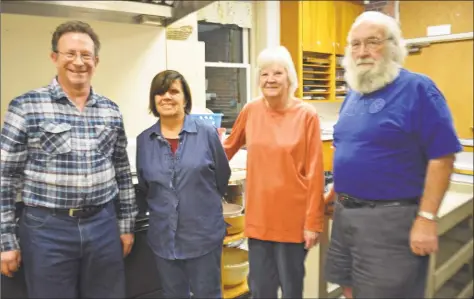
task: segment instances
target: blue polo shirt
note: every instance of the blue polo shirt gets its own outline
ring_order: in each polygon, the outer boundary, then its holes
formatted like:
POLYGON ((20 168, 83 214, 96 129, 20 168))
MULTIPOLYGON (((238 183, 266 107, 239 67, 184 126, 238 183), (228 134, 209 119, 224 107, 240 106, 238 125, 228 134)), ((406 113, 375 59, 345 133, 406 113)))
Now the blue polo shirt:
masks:
POLYGON ((382 200, 405 199, 422 196, 428 161, 449 154, 461 151, 462 147, 456 134, 450 112, 445 99, 432 80, 425 76, 402 69, 399 75, 394 81, 378 91, 363 95, 354 91, 350 91, 341 107, 338 121, 334 127, 334 183, 336 193, 345 193, 358 198, 372 200, 382 200))

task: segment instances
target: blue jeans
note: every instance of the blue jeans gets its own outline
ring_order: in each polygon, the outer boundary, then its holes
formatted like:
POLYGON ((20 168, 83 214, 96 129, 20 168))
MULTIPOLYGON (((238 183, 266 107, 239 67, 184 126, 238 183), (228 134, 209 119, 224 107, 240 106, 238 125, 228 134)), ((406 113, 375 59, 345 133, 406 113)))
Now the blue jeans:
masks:
POLYGON ((93 216, 85 219, 73 218, 63 214, 56 214, 51 210, 26 206, 21 217, 19 231, 20 243, 28 294, 29 298, 125 298, 125 276, 122 246, 116 216, 114 204, 110 202, 99 212, 93 216))
POLYGON ((201 257, 181 260, 170 260, 159 257, 155 253, 155 258, 159 274, 163 289, 164 298, 190 298, 190 292, 192 292, 194 298, 222 298, 221 281, 221 268, 222 244, 215 249, 201 257))

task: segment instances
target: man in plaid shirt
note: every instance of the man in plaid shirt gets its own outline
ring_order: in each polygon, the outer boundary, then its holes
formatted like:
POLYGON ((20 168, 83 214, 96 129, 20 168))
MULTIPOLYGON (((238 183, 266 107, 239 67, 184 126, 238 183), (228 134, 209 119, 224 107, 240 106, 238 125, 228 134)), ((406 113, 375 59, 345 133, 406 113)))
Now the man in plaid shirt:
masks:
POLYGON ((53 34, 51 58, 57 69, 57 75, 48 86, 30 91, 12 100, 6 114, 1 136, 1 274, 11 277, 23 260, 29 298, 125 298, 125 279, 123 257, 130 252, 134 240, 133 231, 137 209, 126 148, 127 142, 121 114, 117 105, 91 88, 91 78, 98 63, 98 54, 100 47, 98 36, 88 24, 75 20, 58 26, 53 34), (15 200, 19 189, 24 207, 19 223, 17 240, 15 213, 15 200))

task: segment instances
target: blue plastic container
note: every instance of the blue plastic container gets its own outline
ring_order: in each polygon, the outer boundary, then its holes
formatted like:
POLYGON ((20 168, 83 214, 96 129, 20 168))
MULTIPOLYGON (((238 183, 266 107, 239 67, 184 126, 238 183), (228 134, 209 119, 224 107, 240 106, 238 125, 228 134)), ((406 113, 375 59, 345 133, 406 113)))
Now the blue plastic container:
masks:
POLYGON ((190 116, 194 119, 200 119, 215 126, 216 128, 220 128, 221 126, 222 119, 223 115, 222 113, 216 113, 212 114, 190 114, 190 116))

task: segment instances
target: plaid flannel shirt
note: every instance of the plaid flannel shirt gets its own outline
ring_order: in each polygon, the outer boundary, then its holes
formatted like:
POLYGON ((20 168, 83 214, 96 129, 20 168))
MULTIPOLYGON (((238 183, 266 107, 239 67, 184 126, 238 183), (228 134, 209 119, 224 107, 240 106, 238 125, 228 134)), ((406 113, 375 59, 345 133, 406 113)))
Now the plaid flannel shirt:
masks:
POLYGON ((84 109, 81 113, 67 97, 55 78, 50 85, 26 93, 12 100, 7 111, 1 135, 1 162, 0 167, 1 193, 1 251, 20 249, 16 238, 15 203, 17 192, 21 191, 21 199, 27 206, 41 206, 51 208, 76 208, 84 206, 104 204, 112 200, 116 200, 118 222, 121 233, 132 233, 138 209, 136 204, 128 157, 126 152, 127 140, 123 124, 122 116, 117 105, 105 97, 92 91, 84 109))

